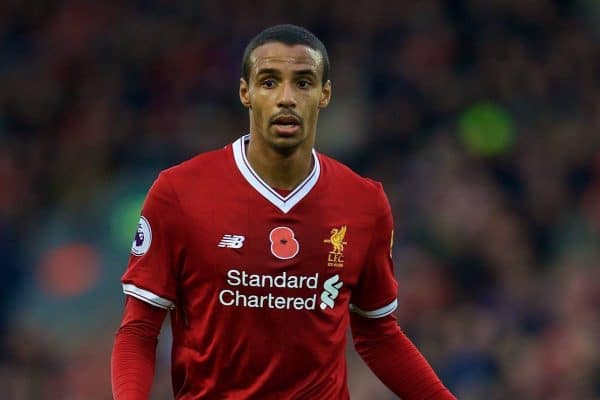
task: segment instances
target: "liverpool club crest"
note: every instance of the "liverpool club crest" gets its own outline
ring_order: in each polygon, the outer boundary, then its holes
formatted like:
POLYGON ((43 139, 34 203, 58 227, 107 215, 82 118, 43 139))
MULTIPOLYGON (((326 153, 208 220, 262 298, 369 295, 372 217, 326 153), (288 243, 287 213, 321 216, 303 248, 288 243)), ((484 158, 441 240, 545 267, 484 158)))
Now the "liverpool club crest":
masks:
POLYGON ((331 244, 332 248, 328 255, 328 266, 333 267, 342 268, 344 265, 344 260, 343 256, 344 246, 348 243, 344 241, 347 228, 348 226, 344 225, 339 228, 332 228, 330 234, 330 238, 324 240, 324 244, 325 243, 331 244))

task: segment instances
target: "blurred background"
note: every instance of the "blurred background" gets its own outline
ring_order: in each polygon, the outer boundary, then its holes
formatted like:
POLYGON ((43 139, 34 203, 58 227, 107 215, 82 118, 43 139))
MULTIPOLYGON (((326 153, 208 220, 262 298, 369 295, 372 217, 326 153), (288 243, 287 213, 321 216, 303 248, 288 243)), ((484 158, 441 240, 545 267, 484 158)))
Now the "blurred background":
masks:
MULTIPOLYGON (((344 161, 361 174, 384 182, 396 219, 395 263, 400 288, 397 320, 460 399, 600 399, 600 109, 600 3, 596 0, 423 0, 411 2, 349 1, 177 1, 0 1, 0 396, 4 399, 110 399, 109 361, 114 334, 120 322, 123 300, 119 279, 124 270, 144 195, 159 171, 201 152, 224 146, 247 131, 248 121, 237 95, 243 49, 252 36, 271 24, 290 22, 303 25, 315 32, 328 47, 332 65, 333 101, 320 117, 317 149, 344 161)), ((354 400, 394 399, 349 347, 349 383, 354 400)), ((171 399, 169 368, 169 331, 162 330, 153 399, 171 399)))

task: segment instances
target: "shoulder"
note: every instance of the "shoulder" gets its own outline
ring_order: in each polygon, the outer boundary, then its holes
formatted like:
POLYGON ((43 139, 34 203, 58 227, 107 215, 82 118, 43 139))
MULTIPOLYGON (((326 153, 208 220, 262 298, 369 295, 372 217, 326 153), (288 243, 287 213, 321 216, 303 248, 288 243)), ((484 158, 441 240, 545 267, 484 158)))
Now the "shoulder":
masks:
POLYGON ((215 185, 221 186, 223 177, 227 175, 230 171, 228 164, 232 158, 230 155, 232 145, 228 145, 223 148, 202 153, 171 167, 160 171, 150 191, 155 192, 169 193, 177 197, 189 195, 193 196, 199 194, 203 188, 211 187, 215 185))
POLYGON ((202 153, 171 167, 161 171, 161 174, 167 175, 172 180, 183 179, 190 176, 195 176, 204 174, 213 173, 226 163, 229 158, 228 156, 231 151, 231 144, 217 150, 215 150, 202 153))
POLYGON ((223 148, 202 153, 160 172, 159 177, 168 180, 175 188, 182 185, 186 186, 192 181, 197 182, 201 181, 205 183, 208 178, 216 179, 226 173, 227 165, 231 158, 231 145, 228 145, 223 148))
POLYGON ((349 207, 354 215, 365 215, 369 218, 378 218, 384 215, 391 214, 391 208, 381 182, 362 176, 346 165, 330 157, 319 153, 319 158, 322 170, 323 185, 329 199, 335 199, 345 207, 349 207))
POLYGON ((334 186, 345 191, 355 192, 367 196, 372 200, 374 195, 376 197, 385 196, 382 183, 367 177, 362 176, 343 163, 321 153, 318 154, 323 174, 334 186))

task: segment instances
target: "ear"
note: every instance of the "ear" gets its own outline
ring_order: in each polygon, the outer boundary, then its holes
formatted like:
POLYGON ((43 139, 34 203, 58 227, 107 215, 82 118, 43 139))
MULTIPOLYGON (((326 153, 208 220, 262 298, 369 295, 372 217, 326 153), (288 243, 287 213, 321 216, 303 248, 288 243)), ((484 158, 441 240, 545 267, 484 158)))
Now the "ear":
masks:
POLYGON ((321 96, 319 102, 319 108, 323 108, 327 107, 330 101, 331 97, 331 95, 332 85, 330 80, 327 80, 323 86, 322 89, 321 96))
POLYGON ((240 78, 239 93, 240 100, 243 106, 247 108, 251 108, 251 105, 249 97, 249 86, 247 82, 246 82, 244 78, 240 78))

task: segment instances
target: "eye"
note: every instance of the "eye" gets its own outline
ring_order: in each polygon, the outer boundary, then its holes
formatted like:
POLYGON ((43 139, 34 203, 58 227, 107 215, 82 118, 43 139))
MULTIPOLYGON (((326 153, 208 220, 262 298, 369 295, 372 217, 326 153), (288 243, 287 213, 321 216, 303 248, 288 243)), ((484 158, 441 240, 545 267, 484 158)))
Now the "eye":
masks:
POLYGON ((299 80, 297 84, 299 88, 304 89, 306 89, 310 87, 311 86, 311 82, 307 80, 299 80))
POLYGON ((263 81, 261 85, 262 86, 265 88, 270 89, 275 87, 276 86, 276 82, 272 79, 267 79, 263 81))

